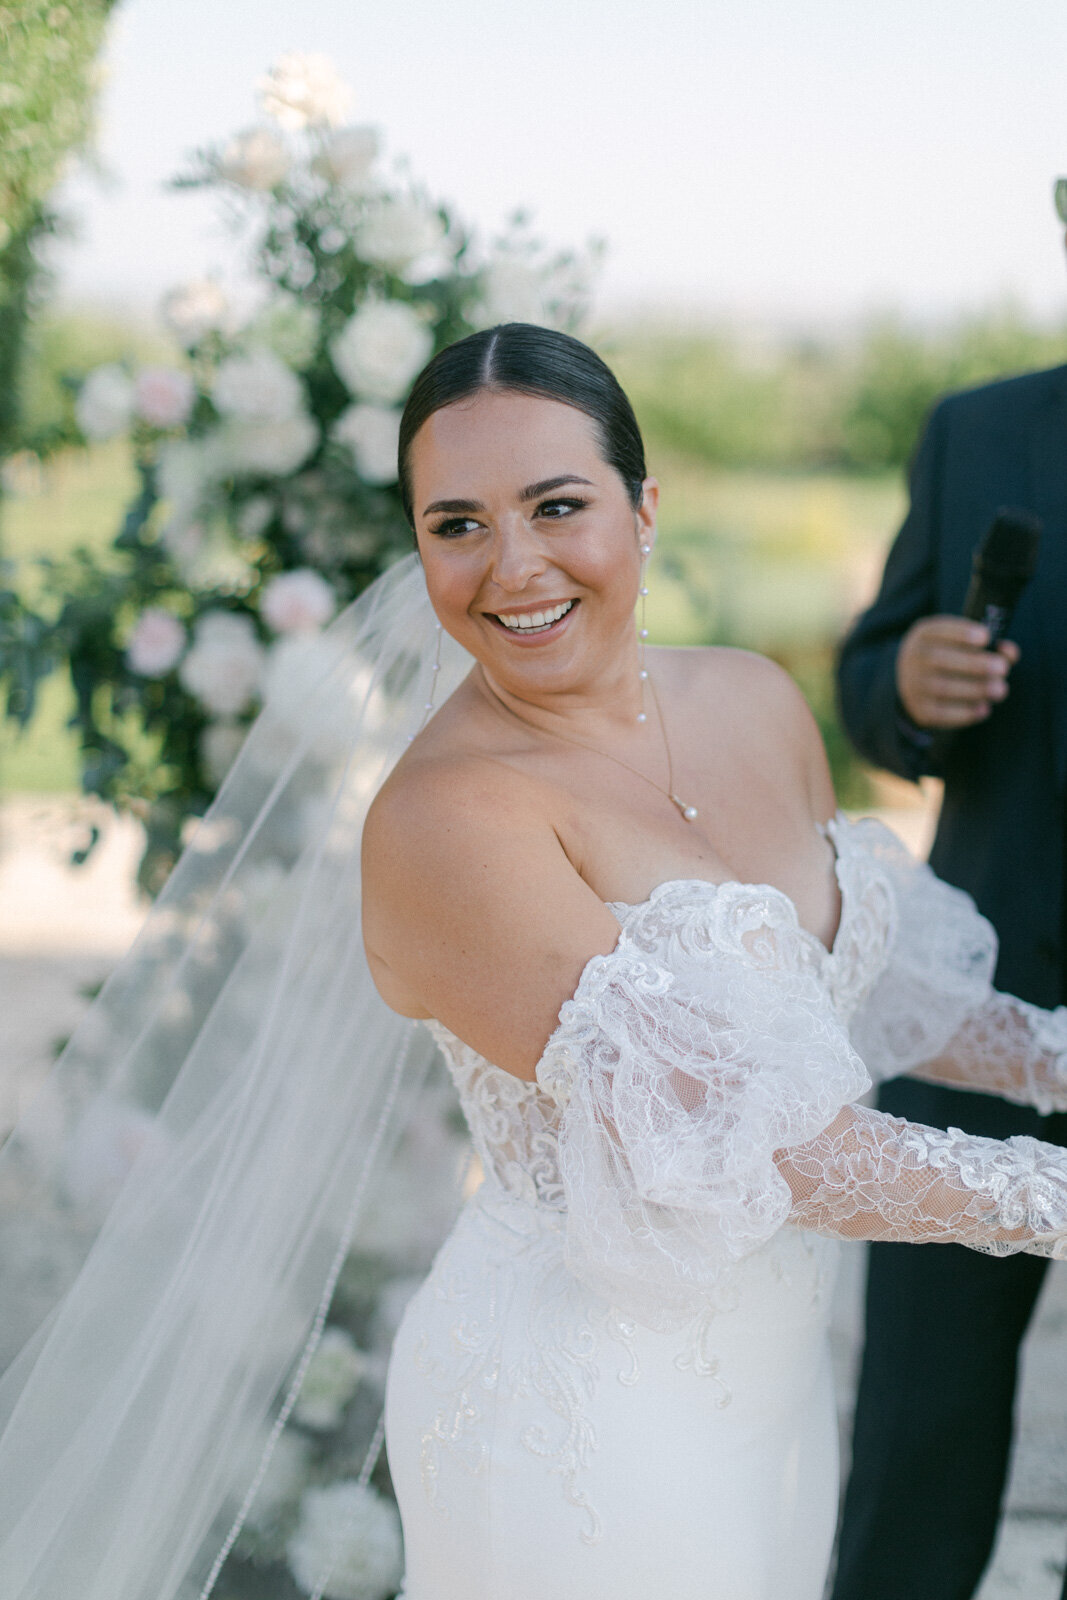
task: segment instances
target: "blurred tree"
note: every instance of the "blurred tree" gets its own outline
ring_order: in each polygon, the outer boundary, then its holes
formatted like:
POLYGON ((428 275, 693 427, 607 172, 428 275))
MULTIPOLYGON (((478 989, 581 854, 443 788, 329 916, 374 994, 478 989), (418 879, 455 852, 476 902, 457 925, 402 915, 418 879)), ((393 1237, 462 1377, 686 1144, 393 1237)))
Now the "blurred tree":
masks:
POLYGON ((28 320, 46 288, 38 246, 57 229, 57 219, 47 200, 61 176, 68 153, 82 145, 89 133, 95 85, 94 65, 115 0, 79 0, 70 5, 44 0, 20 0, 0 6, 0 460, 19 444, 19 381, 28 320))
POLYGON ((1040 329, 1028 322, 1020 309, 1010 306, 966 318, 947 328, 933 331, 910 328, 897 317, 880 318, 867 329, 859 344, 852 375, 843 390, 835 457, 839 465, 866 470, 899 466, 907 461, 926 413, 941 394, 1063 361, 1067 352, 1067 337, 1062 329, 1040 329))

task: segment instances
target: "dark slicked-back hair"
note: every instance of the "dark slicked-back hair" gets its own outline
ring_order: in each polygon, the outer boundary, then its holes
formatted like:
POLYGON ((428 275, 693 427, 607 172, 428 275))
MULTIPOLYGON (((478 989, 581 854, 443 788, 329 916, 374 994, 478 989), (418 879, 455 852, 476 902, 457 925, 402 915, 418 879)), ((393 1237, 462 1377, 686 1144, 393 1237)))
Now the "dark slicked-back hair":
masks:
POLYGON ((643 442, 632 406, 611 370, 591 348, 566 333, 527 323, 507 323, 471 335, 441 350, 418 375, 401 418, 398 453, 400 493, 406 517, 414 528, 411 488, 410 451, 413 439, 425 421, 439 409, 485 391, 510 392, 546 398, 569 405, 589 416, 596 426, 604 458, 621 476, 633 507, 639 506, 646 471, 643 442))

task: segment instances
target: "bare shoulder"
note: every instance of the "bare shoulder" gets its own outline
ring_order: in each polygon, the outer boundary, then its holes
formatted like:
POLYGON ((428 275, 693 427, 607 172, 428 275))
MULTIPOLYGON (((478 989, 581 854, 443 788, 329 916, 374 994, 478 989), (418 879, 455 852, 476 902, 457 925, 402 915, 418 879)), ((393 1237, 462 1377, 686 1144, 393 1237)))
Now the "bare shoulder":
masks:
POLYGON ((778 734, 789 729, 802 739, 814 729, 814 720, 803 694, 790 674, 774 660, 755 652, 733 647, 708 646, 674 651, 683 692, 710 706, 728 704, 756 720, 756 725, 773 725, 778 734))
POLYGON ((803 693, 789 672, 771 658, 741 648, 712 646, 672 652, 678 659, 681 690, 692 716, 711 721, 726 716, 750 747, 765 748, 771 760, 792 759, 802 772, 815 809, 822 818, 833 811, 832 788, 821 731, 803 693))
POLYGON ((619 926, 567 857, 540 785, 504 763, 473 751, 422 755, 403 761, 374 801, 365 826, 363 844, 363 933, 372 973, 386 1004, 408 1016, 433 1016, 482 1055, 522 1077, 531 1077, 560 1011, 590 958, 613 950, 619 926))

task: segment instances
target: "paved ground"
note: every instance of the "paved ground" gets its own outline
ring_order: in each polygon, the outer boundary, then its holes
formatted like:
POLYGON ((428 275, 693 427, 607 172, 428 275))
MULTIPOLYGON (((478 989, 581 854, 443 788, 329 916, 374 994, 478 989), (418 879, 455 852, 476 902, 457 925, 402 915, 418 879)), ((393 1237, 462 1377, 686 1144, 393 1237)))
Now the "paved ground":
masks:
MULTIPOLYGON (((139 847, 136 827, 110 822, 98 810, 78 802, 34 801, 19 797, 0 806, 0 1129, 9 1126, 24 1098, 48 1066, 54 1044, 68 1032, 87 1003, 83 991, 100 982, 137 931, 143 912, 128 889, 139 847), (71 849, 82 843, 93 820, 106 823, 103 842, 87 867, 72 870, 66 865, 71 849)), ((1054 1267, 1025 1354, 1019 1417, 1019 1444, 1003 1528, 992 1568, 980 1592, 980 1600, 1058 1600, 1067 1536, 1067 1267, 1054 1267)), ((847 1250, 834 1317, 834 1348, 842 1415, 842 1436, 846 1440, 860 1329, 862 1249, 847 1250)), ((929 819, 915 813, 892 818, 914 847, 921 847, 929 819)), ((914 1600, 938 1600, 938 1596, 916 1596, 914 1600)))

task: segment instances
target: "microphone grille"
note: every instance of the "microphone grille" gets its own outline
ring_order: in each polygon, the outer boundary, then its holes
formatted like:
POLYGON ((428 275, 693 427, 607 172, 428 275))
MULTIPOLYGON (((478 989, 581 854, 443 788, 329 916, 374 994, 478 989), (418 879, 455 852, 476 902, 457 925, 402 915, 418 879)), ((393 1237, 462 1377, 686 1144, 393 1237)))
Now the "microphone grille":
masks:
POLYGON ((1035 569, 1043 523, 1035 514, 1018 508, 1002 507, 997 512, 975 555, 984 569, 1023 579, 1030 579, 1035 569))

